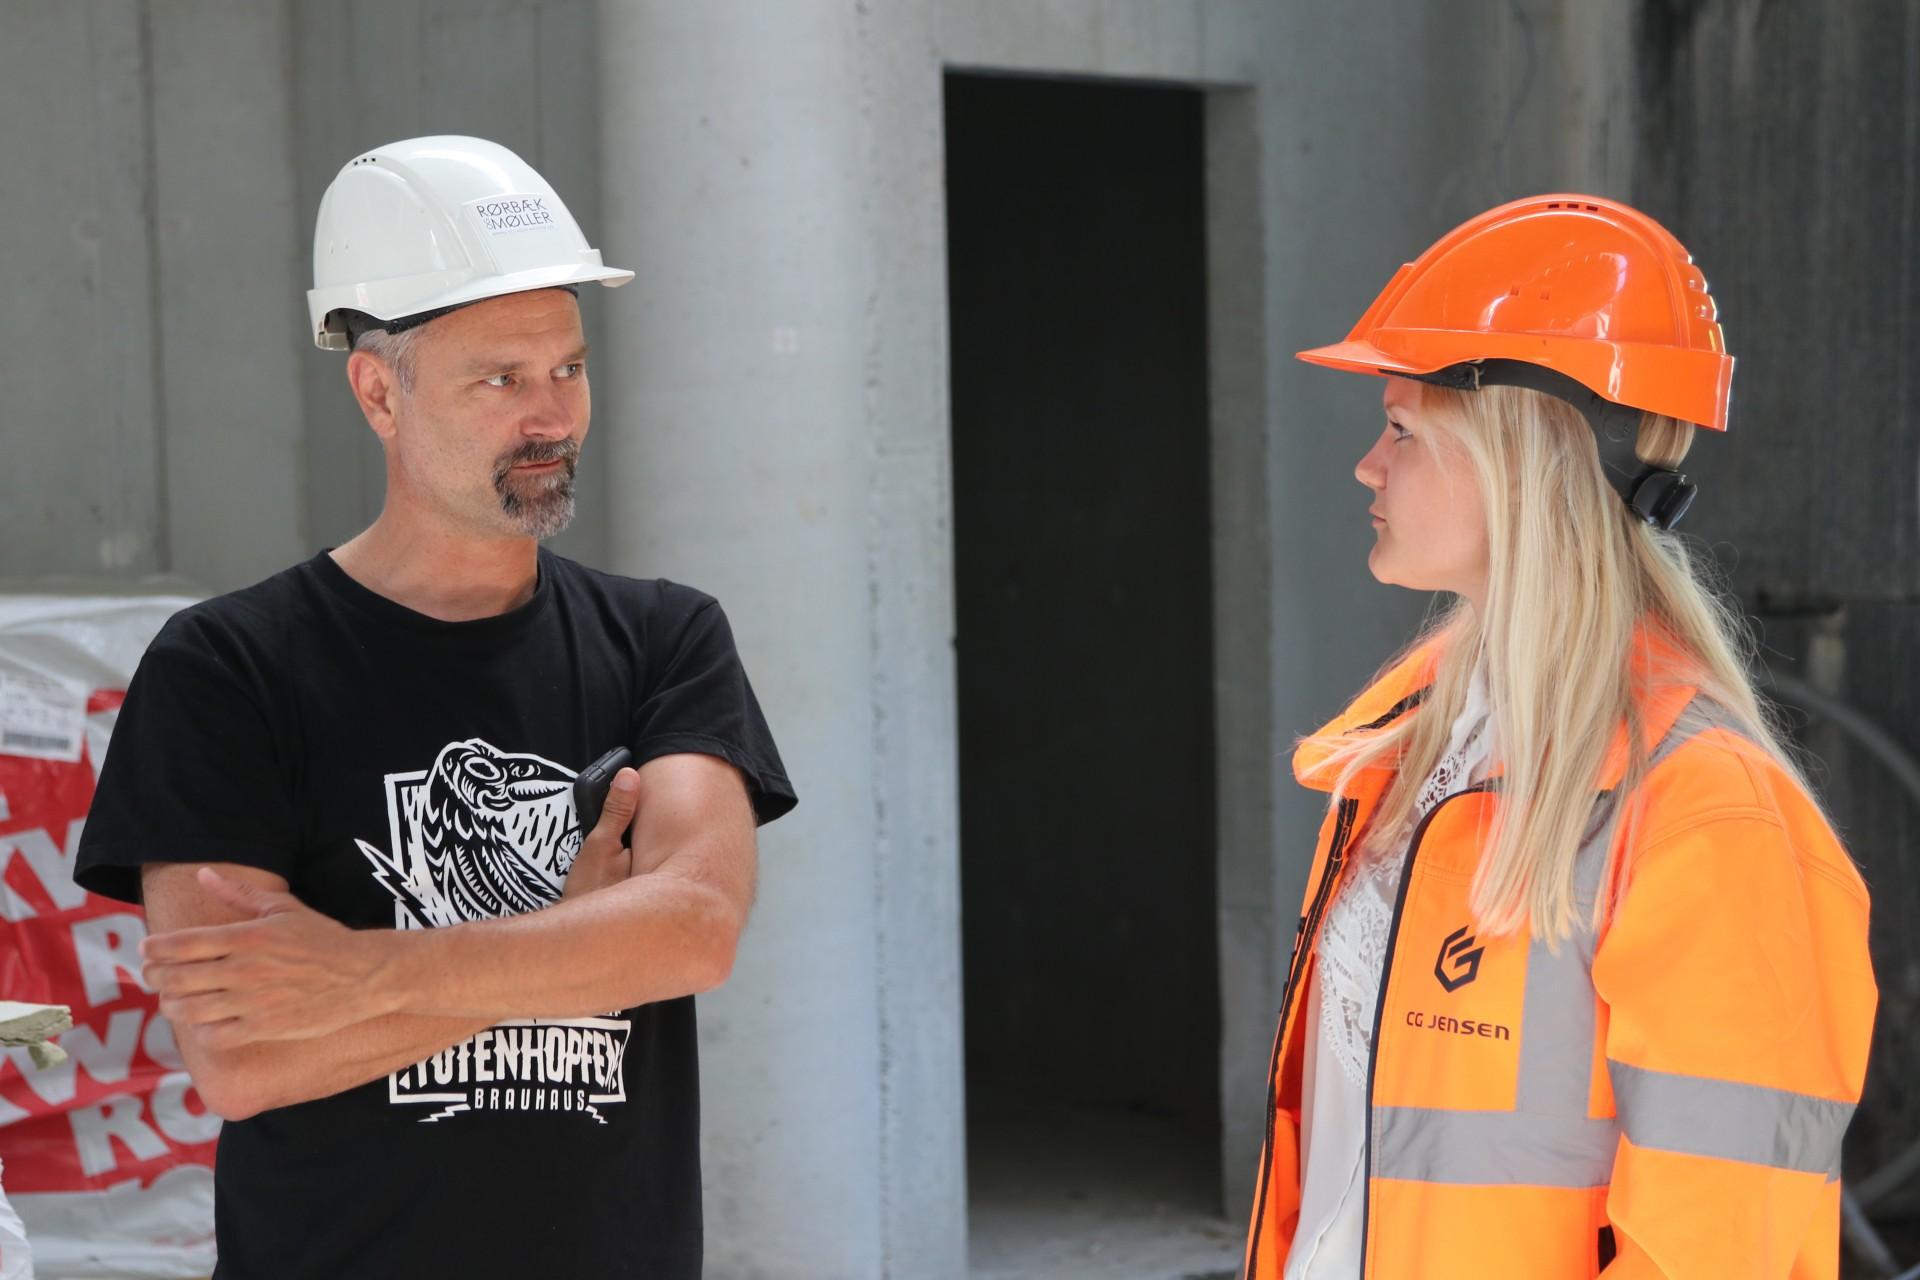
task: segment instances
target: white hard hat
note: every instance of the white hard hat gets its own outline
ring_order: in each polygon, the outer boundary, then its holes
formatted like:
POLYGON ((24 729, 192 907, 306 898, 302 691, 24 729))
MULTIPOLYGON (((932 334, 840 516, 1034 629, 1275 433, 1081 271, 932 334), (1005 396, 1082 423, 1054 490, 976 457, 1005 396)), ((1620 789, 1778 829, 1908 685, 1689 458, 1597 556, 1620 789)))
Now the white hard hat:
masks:
POLYGON ((358 311, 384 322, 511 293, 597 281, 611 288, 632 280, 634 272, 605 266, 551 186, 516 154, 497 144, 469 136, 432 136, 390 143, 354 158, 338 173, 321 200, 315 232, 314 286, 307 294, 316 346, 347 351, 351 343, 341 310, 358 311))

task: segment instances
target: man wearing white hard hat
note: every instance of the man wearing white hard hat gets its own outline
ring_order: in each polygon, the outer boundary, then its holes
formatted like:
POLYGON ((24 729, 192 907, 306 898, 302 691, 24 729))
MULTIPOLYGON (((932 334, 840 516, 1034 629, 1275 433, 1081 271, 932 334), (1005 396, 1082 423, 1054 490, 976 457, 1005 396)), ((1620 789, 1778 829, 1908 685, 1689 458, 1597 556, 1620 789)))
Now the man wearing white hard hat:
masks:
POLYGON ((322 198, 309 303, 315 343, 347 354, 346 377, 387 458, 387 501, 365 532, 261 583, 182 611, 156 637, 129 688, 82 841, 75 878, 91 890, 147 905, 145 968, 203 1100, 225 1118, 215 1169, 220 1278, 357 1276, 699 1276, 701 1237, 694 995, 725 979, 754 892, 756 827, 793 807, 795 796, 716 601, 688 586, 597 573, 538 546, 567 523, 589 415, 588 356, 575 290, 625 284, 633 273, 605 266, 549 184, 508 149, 475 138, 428 137, 380 147, 349 162, 322 198))

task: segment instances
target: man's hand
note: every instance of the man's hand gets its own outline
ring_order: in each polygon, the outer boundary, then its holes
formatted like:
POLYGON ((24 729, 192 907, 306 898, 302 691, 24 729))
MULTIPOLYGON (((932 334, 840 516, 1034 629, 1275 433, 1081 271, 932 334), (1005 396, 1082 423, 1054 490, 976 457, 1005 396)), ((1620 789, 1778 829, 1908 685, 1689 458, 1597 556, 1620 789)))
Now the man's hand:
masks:
POLYGON ((304 905, 293 895, 240 883, 203 866, 196 879, 209 896, 249 917, 238 923, 152 934, 141 943, 146 983, 160 995, 160 1011, 175 1023, 194 1027, 201 1043, 216 1052, 263 1040, 298 1040, 325 1035, 394 1010, 379 1004, 380 979, 388 960, 384 943, 392 931, 355 931, 304 905))
POLYGON ((626 842, 628 829, 636 810, 639 780, 637 771, 631 767, 621 769, 612 780, 600 817, 594 829, 586 835, 565 880, 561 900, 569 900, 625 880, 633 873, 632 854, 626 842))

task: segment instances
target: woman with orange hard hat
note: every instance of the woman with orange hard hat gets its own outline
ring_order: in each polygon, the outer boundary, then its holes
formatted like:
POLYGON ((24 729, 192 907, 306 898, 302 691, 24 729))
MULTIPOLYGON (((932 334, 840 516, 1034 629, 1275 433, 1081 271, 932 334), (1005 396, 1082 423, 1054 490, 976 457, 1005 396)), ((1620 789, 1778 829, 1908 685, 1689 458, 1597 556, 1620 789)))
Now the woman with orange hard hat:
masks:
POLYGON ((1732 369, 1703 276, 1674 236, 1636 209, 1592 196, 1546 196, 1505 205, 1463 224, 1398 273, 1342 343, 1300 353, 1312 363, 1385 377, 1385 428, 1355 470, 1372 495, 1372 573, 1381 581, 1456 598, 1343 712, 1297 748, 1295 776, 1329 795, 1282 1000, 1244 1280, 1832 1279, 1839 1271, 1841 1139, 1862 1087, 1876 997, 1867 944, 1868 897, 1754 687, 1743 630, 1672 530, 1696 493, 1680 465, 1697 430, 1725 431, 1732 369))

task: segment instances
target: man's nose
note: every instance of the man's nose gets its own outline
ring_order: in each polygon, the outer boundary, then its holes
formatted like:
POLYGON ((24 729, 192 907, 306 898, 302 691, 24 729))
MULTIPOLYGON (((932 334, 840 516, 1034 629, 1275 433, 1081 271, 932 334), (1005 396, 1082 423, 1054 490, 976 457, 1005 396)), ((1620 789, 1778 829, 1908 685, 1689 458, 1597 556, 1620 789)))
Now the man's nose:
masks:
POLYGON ((575 433, 582 411, 573 397, 569 397, 561 386, 550 383, 543 393, 538 393, 523 405, 525 412, 520 422, 520 429, 523 435, 535 439, 560 439, 575 433))

